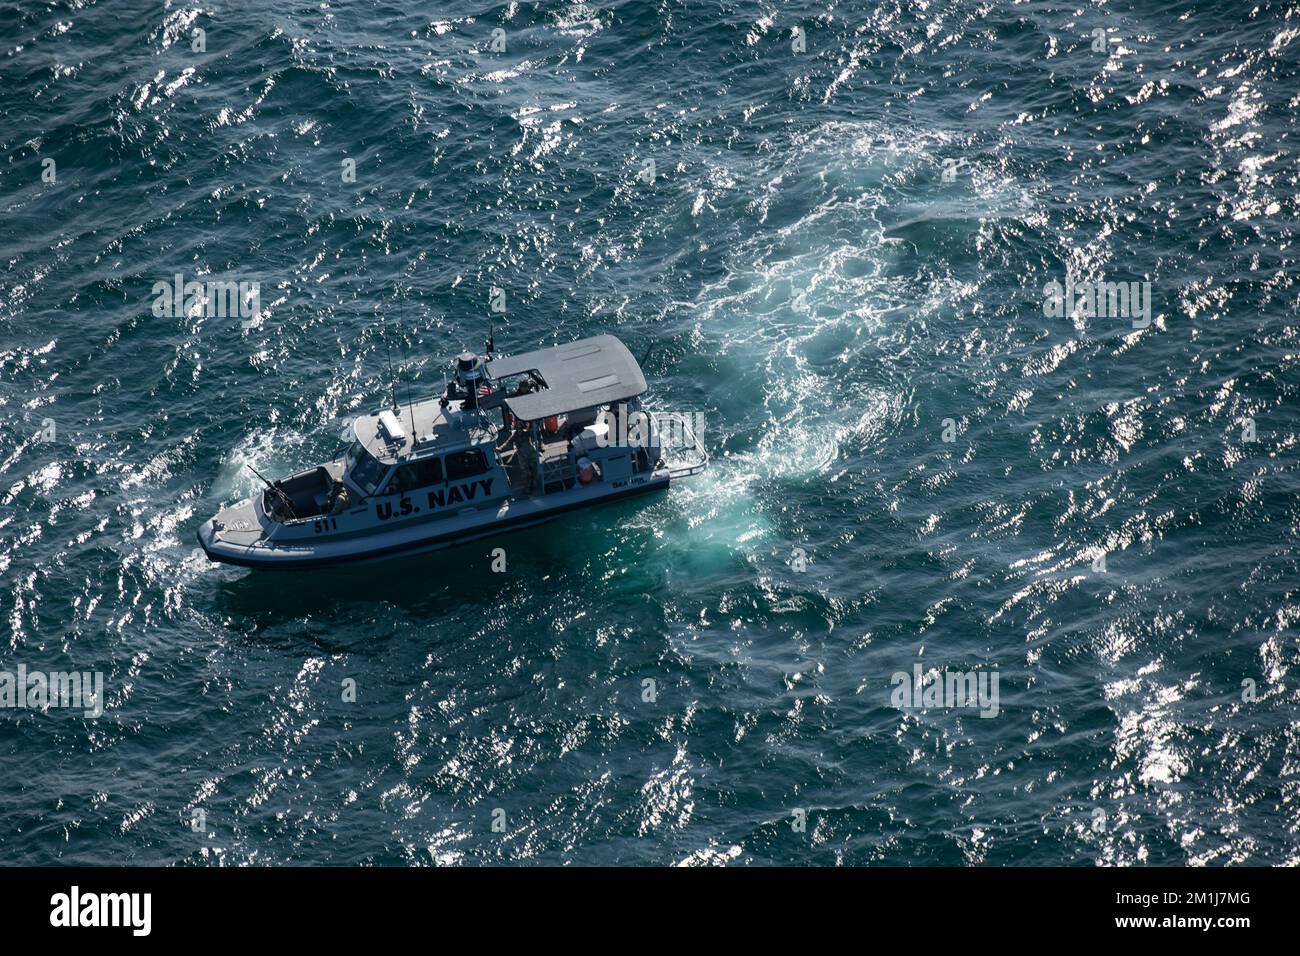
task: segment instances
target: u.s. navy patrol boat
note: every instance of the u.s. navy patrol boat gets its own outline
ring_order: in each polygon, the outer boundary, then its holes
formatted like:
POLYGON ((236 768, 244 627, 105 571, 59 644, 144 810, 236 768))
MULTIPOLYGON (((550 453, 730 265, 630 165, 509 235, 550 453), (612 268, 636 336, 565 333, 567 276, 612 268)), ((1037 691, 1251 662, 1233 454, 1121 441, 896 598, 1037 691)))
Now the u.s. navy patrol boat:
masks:
POLYGON ((210 560, 258 568, 315 568, 426 552, 538 524, 578 509, 668 487, 671 480, 703 471, 708 458, 696 430, 683 418, 671 452, 639 403, 647 385, 639 365, 623 343, 610 334, 510 357, 495 358, 490 336, 486 355, 461 353, 443 396, 358 417, 353 423, 346 457, 267 485, 259 494, 223 508, 200 527, 197 539, 210 560))

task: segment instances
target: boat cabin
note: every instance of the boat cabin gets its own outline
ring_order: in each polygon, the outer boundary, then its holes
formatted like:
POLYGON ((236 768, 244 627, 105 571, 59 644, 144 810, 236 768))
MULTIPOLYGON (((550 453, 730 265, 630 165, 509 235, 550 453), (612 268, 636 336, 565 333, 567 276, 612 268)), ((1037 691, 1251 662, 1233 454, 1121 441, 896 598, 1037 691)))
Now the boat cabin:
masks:
POLYGON ((484 369, 492 388, 477 404, 485 413, 499 416, 504 430, 510 433, 498 451, 512 478, 512 486, 531 494, 550 494, 596 478, 610 482, 626 480, 636 473, 653 470, 659 459, 658 447, 614 446, 618 417, 640 410, 639 398, 648 388, 638 363, 623 343, 612 335, 604 335, 484 363, 484 369))
POLYGON ((282 524, 333 522, 351 515, 372 515, 382 520, 448 516, 508 498, 535 498, 598 482, 617 483, 658 467, 661 450, 653 444, 617 446, 619 416, 640 411, 639 398, 647 387, 639 365, 623 343, 609 334, 505 358, 463 352, 457 360, 443 396, 356 418, 346 458, 278 482, 263 493, 263 512, 282 524))

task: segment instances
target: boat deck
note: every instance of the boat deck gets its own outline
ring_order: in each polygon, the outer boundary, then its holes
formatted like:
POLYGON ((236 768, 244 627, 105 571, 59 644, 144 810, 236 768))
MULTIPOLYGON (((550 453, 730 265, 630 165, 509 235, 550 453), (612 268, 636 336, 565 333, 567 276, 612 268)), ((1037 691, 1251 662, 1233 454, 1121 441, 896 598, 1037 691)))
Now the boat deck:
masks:
POLYGON ((569 442, 562 438, 543 443, 540 453, 516 433, 505 438, 496 448, 496 454, 509 479, 514 497, 528 497, 541 493, 551 493, 572 488, 576 482, 576 476, 569 458, 569 442), (538 482, 539 472, 543 477, 544 481, 538 482))

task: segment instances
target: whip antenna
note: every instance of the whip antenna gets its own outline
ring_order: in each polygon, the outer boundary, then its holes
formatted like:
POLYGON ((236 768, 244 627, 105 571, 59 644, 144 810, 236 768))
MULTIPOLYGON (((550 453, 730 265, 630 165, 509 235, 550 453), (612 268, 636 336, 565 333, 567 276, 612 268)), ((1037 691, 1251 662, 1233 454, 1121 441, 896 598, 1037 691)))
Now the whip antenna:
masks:
POLYGON ((387 327, 385 327, 384 341, 386 346, 388 367, 390 378, 390 384, 392 395, 392 406, 394 413, 400 408, 397 396, 397 385, 395 373, 393 368, 391 350, 391 343, 387 327))
MULTIPOLYGON (((413 402, 411 397, 410 382, 408 377, 406 383, 406 388, 408 400, 408 409, 411 421, 411 439, 413 449, 416 441, 416 429, 413 402)), ((404 364, 409 365, 409 356, 406 345, 406 335, 403 322, 402 324, 399 319, 399 327, 402 333, 402 348, 404 364)))

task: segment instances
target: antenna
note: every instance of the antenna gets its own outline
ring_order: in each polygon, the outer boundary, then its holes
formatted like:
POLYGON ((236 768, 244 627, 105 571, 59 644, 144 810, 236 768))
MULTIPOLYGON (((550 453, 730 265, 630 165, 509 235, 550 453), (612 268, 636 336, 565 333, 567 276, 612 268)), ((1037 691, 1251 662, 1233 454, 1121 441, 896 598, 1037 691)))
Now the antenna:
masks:
MULTIPOLYGON (((406 384, 406 388, 408 400, 408 408, 411 420, 411 440, 412 448, 414 448, 417 437, 413 405, 411 397, 410 382, 408 377, 406 384)), ((404 325, 399 319, 399 327, 402 333, 402 347, 404 364, 409 364, 409 356, 406 346, 406 334, 404 329, 404 325)))
POLYGON ((395 412, 399 409, 399 405, 397 397, 397 384, 392 362, 390 337, 386 326, 384 338, 387 352, 388 366, 392 396, 392 407, 395 412))
POLYGON ((491 359, 494 352, 494 333, 492 320, 489 318, 489 327, 488 336, 485 345, 487 357, 491 359))

